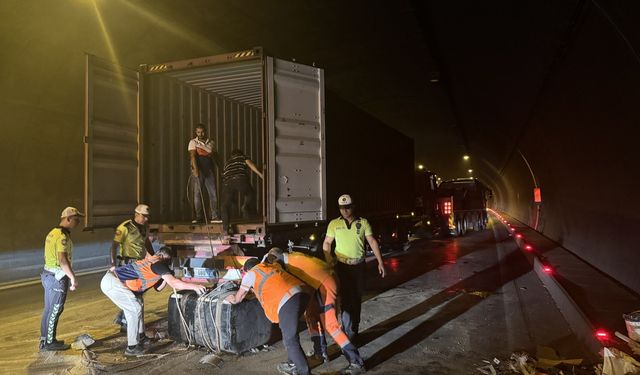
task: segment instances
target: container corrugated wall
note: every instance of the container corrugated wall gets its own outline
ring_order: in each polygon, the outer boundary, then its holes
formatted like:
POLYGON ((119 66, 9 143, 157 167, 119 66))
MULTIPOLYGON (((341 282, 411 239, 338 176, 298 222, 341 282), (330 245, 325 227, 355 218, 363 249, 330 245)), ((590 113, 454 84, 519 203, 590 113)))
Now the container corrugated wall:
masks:
MULTIPOLYGON (((241 148, 261 169, 264 164, 262 111, 258 108, 227 99, 163 75, 151 75, 144 78, 143 99, 142 163, 143 199, 152 209, 154 222, 166 222, 187 221, 192 219, 192 205, 187 195, 187 184, 191 173, 187 148, 189 140, 195 137, 195 126, 199 123, 204 124, 209 137, 215 141, 220 158, 220 170, 234 148, 241 148)), ((256 192, 257 206, 261 217, 263 209, 262 181, 251 173, 251 182, 256 192)), ((218 200, 221 195, 220 173, 218 173, 218 200)))

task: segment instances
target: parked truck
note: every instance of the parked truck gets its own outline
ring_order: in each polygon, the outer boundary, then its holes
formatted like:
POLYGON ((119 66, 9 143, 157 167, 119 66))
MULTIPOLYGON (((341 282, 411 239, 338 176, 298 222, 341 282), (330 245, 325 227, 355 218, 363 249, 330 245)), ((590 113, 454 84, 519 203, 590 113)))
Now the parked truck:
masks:
POLYGON ((445 232, 459 236, 463 236, 470 230, 480 231, 486 228, 487 222, 486 202, 492 191, 476 178, 459 178, 442 182, 438 185, 437 194, 437 204, 440 226, 445 229, 445 232))
POLYGON ((412 209, 413 167, 413 141, 338 97, 325 91, 324 69, 268 56, 260 47, 248 50, 174 62, 141 65, 137 70, 127 69, 88 54, 86 64, 85 208, 87 228, 113 227, 130 216, 131 209, 139 202, 149 204, 158 241, 174 248, 180 257, 178 268, 184 270, 184 276, 211 278, 216 276, 216 255, 223 253, 260 255, 269 245, 315 252, 320 248, 327 221, 338 216, 336 197, 347 192, 354 197, 359 213, 371 219, 382 241, 400 237, 401 219, 412 209), (232 214, 233 237, 224 236, 221 224, 191 225, 192 209, 188 196, 189 162, 186 146, 198 123, 204 124, 209 137, 215 141, 218 152, 224 162, 235 147, 243 150, 263 172, 264 180, 251 176, 258 209, 254 217, 241 217, 237 211, 232 214))

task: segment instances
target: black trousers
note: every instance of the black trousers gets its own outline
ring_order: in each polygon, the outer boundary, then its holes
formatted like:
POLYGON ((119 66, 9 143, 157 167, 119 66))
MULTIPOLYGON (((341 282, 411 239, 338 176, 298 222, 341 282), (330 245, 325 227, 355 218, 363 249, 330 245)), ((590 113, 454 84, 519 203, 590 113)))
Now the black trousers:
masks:
POLYGON ((244 217, 247 217, 255 213, 255 200, 253 188, 247 180, 241 180, 239 181, 234 181, 225 183, 222 190, 222 197, 221 210, 223 225, 223 229, 228 229, 230 222, 230 213, 233 202, 237 199, 237 194, 239 194, 242 201, 241 212, 244 217))
POLYGON ((349 265, 338 261, 335 268, 339 281, 339 290, 341 305, 341 321, 345 332, 351 341, 359 331, 362 299, 364 290, 366 263, 364 262, 354 265, 349 265))
POLYGON ((58 321, 63 311, 69 285, 69 278, 65 276, 61 280, 57 280, 53 273, 45 270, 41 275, 41 280, 44 290, 44 308, 41 320, 41 329, 40 340, 48 344, 52 343, 56 338, 58 321))
POLYGON ((288 356, 288 361, 294 363, 299 374, 304 375, 310 374, 310 370, 306 358, 306 356, 300 345, 298 330, 298 322, 305 310, 309 299, 309 294, 300 292, 294 295, 281 307, 278 314, 279 322, 279 326, 282 332, 283 340, 288 356))

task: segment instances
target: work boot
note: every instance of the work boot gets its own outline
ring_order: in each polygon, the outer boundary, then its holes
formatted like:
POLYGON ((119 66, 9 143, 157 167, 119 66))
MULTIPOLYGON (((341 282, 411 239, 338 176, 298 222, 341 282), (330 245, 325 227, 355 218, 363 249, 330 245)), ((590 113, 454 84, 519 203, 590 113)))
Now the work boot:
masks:
POLYGON ((354 363, 350 363, 349 366, 345 368, 340 371, 340 374, 347 374, 354 375, 361 374, 366 372, 366 369, 361 365, 354 363))
POLYGON ((128 346, 125 350, 124 355, 127 356, 135 357, 136 356, 143 355, 145 351, 143 346, 139 343, 132 348, 128 346))
POLYGON ((43 343, 42 347, 41 347, 40 351, 46 352, 47 351, 62 351, 70 349, 70 345, 64 343, 64 341, 59 341, 55 340, 50 343, 43 343))
POLYGON ((291 375, 297 375, 299 374, 294 363, 288 362, 282 362, 277 365, 277 370, 281 373, 291 375))
POLYGON ((306 355, 309 360, 313 360, 318 361, 322 363, 327 363, 329 362, 329 358, 327 353, 326 352, 320 353, 316 353, 315 349, 310 351, 306 353, 306 355))

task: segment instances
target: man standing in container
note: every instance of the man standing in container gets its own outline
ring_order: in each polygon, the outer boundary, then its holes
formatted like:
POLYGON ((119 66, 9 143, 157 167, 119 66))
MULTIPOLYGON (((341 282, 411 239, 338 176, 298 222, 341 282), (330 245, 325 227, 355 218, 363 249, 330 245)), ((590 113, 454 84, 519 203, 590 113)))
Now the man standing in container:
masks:
POLYGON ((207 138, 204 124, 198 124, 195 129, 196 138, 189 140, 188 149, 190 160, 192 177, 189 184, 192 187, 195 218, 192 223, 201 223, 205 220, 203 213, 204 200, 203 198, 204 190, 208 192, 209 204, 210 222, 215 223, 220 222, 217 207, 217 195, 215 173, 215 144, 211 139, 207 138))
POLYGON ((350 195, 344 194, 339 197, 338 202, 341 216, 331 221, 328 226, 326 236, 322 246, 326 261, 331 264, 335 263, 335 269, 338 277, 340 289, 343 328, 351 341, 358 334, 359 330, 362 296, 364 289, 366 267, 365 260, 365 239, 371 248, 378 263, 377 268, 381 277, 385 277, 385 269, 378 243, 374 237, 370 224, 366 219, 355 215, 353 201, 350 195), (335 238, 336 243, 335 250, 335 260, 331 253, 331 246, 335 238))
POLYGON ((277 365, 278 371, 285 374, 306 375, 311 373, 304 353, 299 342, 298 327, 298 320, 305 310, 309 299, 308 288, 303 282, 283 270, 279 264, 270 264, 260 263, 257 258, 250 258, 243 264, 243 270, 246 272, 242 279, 240 289, 233 295, 229 295, 225 300, 232 304, 241 303, 249 291, 253 290, 264 311, 267 318, 272 322, 278 324, 282 332, 283 341, 288 357, 288 361, 277 365))
POLYGON ((41 322, 40 351, 57 351, 69 349, 69 345, 56 339, 58 321, 63 311, 68 290, 75 291, 78 285, 72 266, 73 243, 70 236, 70 231, 78 225, 83 214, 74 207, 67 207, 62 211, 59 225, 48 233, 45 243, 44 256, 45 262, 44 269, 41 275, 41 280, 44 290, 44 308, 41 322))
POLYGON ((179 290, 192 290, 202 295, 207 289, 204 285, 185 282, 174 277, 168 265, 172 257, 171 248, 163 247, 154 255, 148 255, 145 259, 136 261, 119 267, 113 267, 103 276, 100 286, 104 294, 123 310, 127 320, 127 337, 128 345, 124 352, 125 356, 137 356, 145 353, 143 345, 147 338, 144 333, 144 312, 142 294, 147 290, 153 287, 160 292, 167 285, 179 290))
POLYGON ((231 152, 231 158, 225 163, 223 171, 223 197, 221 206, 223 227, 226 234, 230 231, 230 211, 233 200, 236 199, 236 193, 239 193, 243 202, 241 209, 242 216, 246 218, 255 212, 254 195, 254 191, 250 183, 249 177, 249 169, 262 179, 263 175, 257 168, 250 158, 244 154, 242 150, 236 149, 231 152))
MULTIPOLYGON (((149 227, 150 209, 148 205, 140 204, 135 208, 133 218, 125 221, 117 227, 110 251, 110 257, 112 269, 116 267, 132 263, 145 258, 146 254, 154 255, 154 251, 148 236, 149 232, 149 227)), ((116 317, 114 323, 121 325, 121 331, 126 331, 126 319, 121 310, 116 317)))

